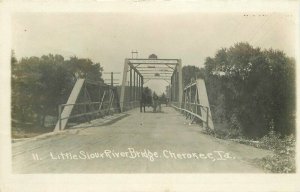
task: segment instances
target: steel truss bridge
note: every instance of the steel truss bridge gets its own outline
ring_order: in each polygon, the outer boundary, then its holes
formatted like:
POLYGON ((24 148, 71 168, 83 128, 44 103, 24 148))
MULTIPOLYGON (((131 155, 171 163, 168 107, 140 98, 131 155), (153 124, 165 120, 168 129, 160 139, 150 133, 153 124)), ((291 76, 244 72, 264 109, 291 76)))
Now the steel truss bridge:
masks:
POLYGON ((122 113, 131 109, 139 107, 144 84, 151 80, 162 80, 168 83, 168 95, 170 99, 171 106, 186 116, 186 118, 190 118, 192 123, 196 122, 200 123, 203 127, 210 129, 214 129, 212 118, 205 85, 204 80, 200 79, 195 80, 187 86, 183 88, 182 73, 182 63, 181 59, 159 59, 155 57, 143 59, 139 58, 125 59, 124 64, 122 83, 121 86, 114 86, 113 79, 110 85, 100 82, 96 82, 86 79, 77 79, 72 91, 66 103, 58 106, 58 121, 55 127, 54 131, 60 131, 72 126, 78 124, 118 113, 122 113))

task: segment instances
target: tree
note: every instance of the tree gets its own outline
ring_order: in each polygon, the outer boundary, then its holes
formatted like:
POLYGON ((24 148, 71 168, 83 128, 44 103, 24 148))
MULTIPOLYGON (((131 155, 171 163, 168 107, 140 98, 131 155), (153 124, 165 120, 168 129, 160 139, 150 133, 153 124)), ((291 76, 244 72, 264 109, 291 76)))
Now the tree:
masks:
POLYGON ((204 69, 201 69, 195 66, 193 66, 187 65, 189 66, 184 66, 182 69, 183 82, 184 86, 188 85, 191 81, 192 79, 196 80, 194 79, 200 78, 204 78, 204 73, 205 75, 204 69))
POLYGON ((91 80, 96 81, 104 82, 102 78, 101 79, 103 70, 99 63, 94 63, 89 59, 78 59, 75 55, 65 62, 65 68, 72 74, 74 78, 86 78, 91 80))
POLYGON ((219 116, 225 117, 226 121, 231 122, 231 126, 236 126, 232 124, 232 119, 235 119, 237 123, 243 131, 246 136, 253 137, 260 137, 266 134, 270 129, 272 121, 276 132, 283 134, 289 134, 294 132, 295 128, 295 77, 294 68, 295 64, 294 60, 287 57, 282 51, 266 50, 263 51, 259 48, 255 48, 247 43, 238 43, 227 49, 223 48, 218 51, 214 58, 206 58, 205 65, 205 78, 208 89, 208 94, 210 102, 213 106, 213 114, 217 109, 224 108, 218 113, 217 120, 219 116))
POLYGON ((12 54, 12 118, 24 122, 33 122, 43 128, 46 115, 57 116, 57 107, 58 105, 66 102, 75 82, 74 80, 78 77, 90 79, 96 81, 104 81, 101 79, 102 71, 100 64, 94 64, 90 59, 79 59, 75 57, 70 58, 70 60, 66 60, 60 55, 53 55, 51 54, 40 57, 23 58, 17 63, 12 54))

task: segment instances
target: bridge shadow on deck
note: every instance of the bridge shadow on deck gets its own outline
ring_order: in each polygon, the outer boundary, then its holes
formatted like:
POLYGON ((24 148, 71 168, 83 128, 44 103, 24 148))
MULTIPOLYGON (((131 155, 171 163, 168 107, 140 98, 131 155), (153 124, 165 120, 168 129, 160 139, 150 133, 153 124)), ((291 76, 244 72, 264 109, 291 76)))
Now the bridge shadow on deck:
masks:
POLYGON ((121 114, 116 114, 109 116, 103 117, 105 118, 100 118, 92 120, 89 122, 82 123, 68 128, 69 129, 73 129, 90 128, 94 127, 105 126, 110 125, 120 120, 129 116, 131 114, 125 113, 119 113, 121 114))
MULTIPOLYGON (((108 116, 106 116, 102 118, 94 119, 89 122, 82 123, 74 126, 69 127, 68 129, 72 129, 89 128, 103 126, 111 125, 112 124, 135 113, 139 113, 156 114, 162 114, 166 112, 162 110, 160 111, 153 112, 153 109, 149 107, 149 108, 144 111, 140 112, 140 108, 136 108, 125 112, 123 113, 119 113, 108 116)), ((167 108, 169 108, 168 106, 167 108)))

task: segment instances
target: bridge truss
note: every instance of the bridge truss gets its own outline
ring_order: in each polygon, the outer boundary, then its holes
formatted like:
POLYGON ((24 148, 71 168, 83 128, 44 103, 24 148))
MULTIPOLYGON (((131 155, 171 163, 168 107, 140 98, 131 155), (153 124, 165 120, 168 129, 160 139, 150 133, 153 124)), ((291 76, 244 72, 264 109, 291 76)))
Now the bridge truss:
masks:
POLYGON ((182 83, 182 66, 181 59, 159 59, 155 58, 141 59, 125 59, 123 74, 123 78, 120 97, 120 103, 121 111, 125 111, 129 108, 136 107, 139 105, 139 100, 141 96, 144 84, 151 80, 164 80, 170 84, 170 96, 171 101, 177 102, 181 103, 182 101, 183 90, 182 83))
POLYGON ((58 106, 58 120, 56 125, 53 131, 60 131, 65 129, 68 124, 76 125, 84 122, 88 122, 92 120, 116 113, 120 113, 119 99, 116 87, 99 82, 92 81, 85 79, 80 78, 76 80, 76 81, 68 99, 66 103, 58 106))
POLYGON ((77 79, 72 91, 66 104, 62 104, 58 106, 58 121, 55 127, 54 131, 59 131, 65 129, 68 123, 79 123, 83 121, 88 121, 109 115, 126 111, 139 106, 144 85, 147 81, 154 80, 163 80, 169 83, 168 89, 171 105, 176 109, 183 113, 186 117, 191 119, 193 121, 191 122, 200 121, 205 128, 214 129, 204 80, 198 79, 183 88, 182 75, 182 64, 181 59, 159 59, 155 58, 141 59, 125 59, 122 83, 121 87, 114 86, 113 80, 110 86, 102 82, 95 82, 85 79, 77 79))

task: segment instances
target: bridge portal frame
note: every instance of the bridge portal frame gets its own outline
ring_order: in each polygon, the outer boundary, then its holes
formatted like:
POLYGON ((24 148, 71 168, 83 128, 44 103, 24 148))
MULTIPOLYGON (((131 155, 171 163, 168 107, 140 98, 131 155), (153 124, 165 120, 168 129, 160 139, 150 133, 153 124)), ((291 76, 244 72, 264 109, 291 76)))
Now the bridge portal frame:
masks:
POLYGON ((139 101, 142 93, 144 84, 148 81, 153 80, 164 80, 170 84, 171 98, 171 102, 178 102, 181 107, 182 102, 183 94, 182 68, 182 63, 181 59, 165 59, 149 58, 145 59, 139 58, 132 59, 126 58, 124 64, 122 84, 120 98, 120 105, 121 111, 124 111, 125 99, 125 93, 127 81, 127 74, 129 71, 129 81, 128 83, 130 95, 130 102, 139 103, 136 101, 139 101))

